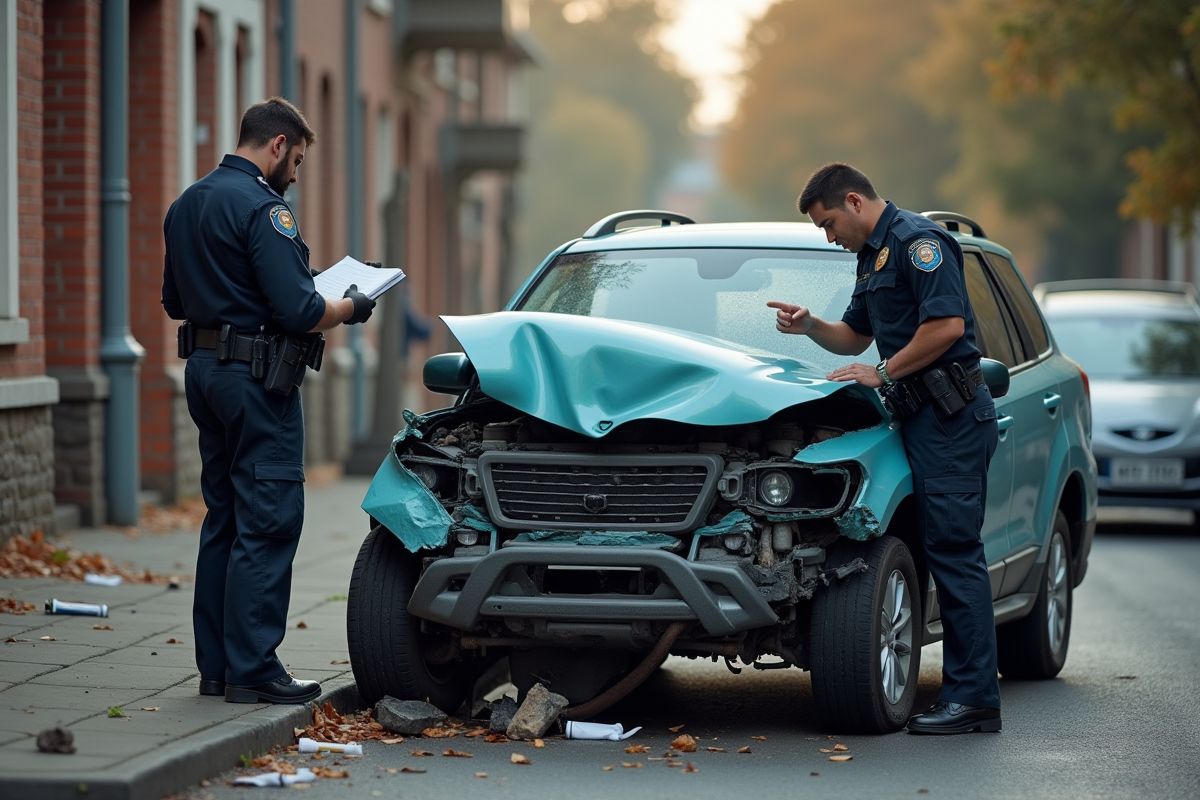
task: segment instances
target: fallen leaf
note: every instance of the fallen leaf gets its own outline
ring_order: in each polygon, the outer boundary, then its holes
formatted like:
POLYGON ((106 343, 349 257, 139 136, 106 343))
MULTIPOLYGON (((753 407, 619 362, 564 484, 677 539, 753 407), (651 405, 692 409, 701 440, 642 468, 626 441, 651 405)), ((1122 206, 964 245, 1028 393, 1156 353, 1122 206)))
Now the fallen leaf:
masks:
POLYGON ((813 771, 815 772, 810 772, 810 776, 818 776, 821 774, 818 772, 813 771))
POLYGON ((1119 675, 1117 679, 1126 680, 1133 680, 1138 677, 1135 675, 1119 675))
POLYGON ((507 736, 502 733, 497 733, 493 734, 490 734, 483 739, 487 743, 504 743, 509 741, 507 736))
POLYGON ((5 640, 7 643, 11 643, 32 642, 32 639, 10 637, 5 640))
POLYGON ((453 730, 443 729, 441 728, 432 727, 422 730, 422 736, 426 738, 453 738, 458 734, 453 730))
POLYGON ((348 664, 351 662, 347 659, 340 660, 336 659, 331 661, 331 665, 341 665, 348 664))
POLYGON ((851 755, 834 755, 830 756, 828 760, 832 762, 843 762, 847 761, 852 760, 853 756, 851 755))
POLYGON ((311 757, 314 760, 322 760, 326 758, 328 754, 317 752, 319 753, 312 754, 311 757))
POLYGON ((687 762, 686 766, 682 770, 683 773, 694 773, 699 771, 691 762, 687 762))
POLYGON ((474 776, 478 778, 486 778, 488 777, 488 773, 484 772, 476 772, 475 771, 474 776))
POLYGON ((160 710, 160 707, 150 706, 152 707, 141 707, 142 711, 152 712, 156 712, 160 710))
POLYGON ((488 733, 488 728, 478 727, 464 733, 463 735, 468 738, 476 738, 482 736, 486 736, 488 733))
POLYGON ((764 736, 751 736, 750 738, 753 740, 765 741, 768 738, 764 736))
POLYGON ((683 762, 680 761, 668 760, 665 766, 672 767, 679 767, 683 765, 683 762))
POLYGON ((663 753, 663 758, 674 758, 678 756, 678 754, 670 751, 663 753))
POLYGON ((174 637, 166 639, 166 643, 173 644, 183 644, 184 642, 174 637))
POLYGON ((406 740, 402 737, 396 737, 394 738, 388 738, 380 740, 382 744, 389 745, 393 745, 402 743, 406 740))
POLYGON ((749 746, 740 747, 736 752, 740 754, 750 754, 753 752, 749 746))
POLYGON ((255 767, 265 767, 275 761, 274 755, 267 754, 251 760, 251 765, 255 767))
POLYGON ((390 768, 379 766, 379 769, 390 774, 397 774, 401 771, 396 768, 390 768))
POLYGON ((365 757, 360 754, 344 754, 341 758, 350 759, 360 759, 365 757))
POLYGON ((517 753, 511 753, 510 760, 511 764, 528 765, 532 763, 528 758, 521 754, 517 753))
POLYGON ((402 766, 399 771, 402 773, 423 774, 427 772, 427 770, 414 768, 407 766, 402 766))
POLYGON ((705 748, 708 752, 719 753, 725 753, 728 751, 723 748, 710 746, 705 748))
POLYGON ((409 755, 416 757, 425 757, 432 756, 435 754, 429 751, 419 750, 413 750, 409 755))
POLYGON ((691 735, 683 734, 672 741, 671 746, 672 749, 682 752, 696 752, 697 746, 695 739, 691 735))
POLYGON ((348 777, 348 770, 336 770, 331 767, 323 767, 320 766, 312 768, 313 773, 318 777, 327 778, 344 778, 348 777))
POLYGON ((367 727, 368 727, 374 730, 385 730, 384 726, 377 722, 372 721, 372 722, 367 723, 367 727))
POLYGON ((625 768, 640 768, 644 765, 640 762, 632 762, 634 763, 626 762, 622 762, 622 766, 625 768))
POLYGON ((535 738, 533 741, 533 746, 536 748, 544 748, 545 744, 544 740, 540 738, 535 738))
POLYGON ((111 625, 93 625, 92 628, 93 630, 112 631, 113 629, 111 625))
POLYGON ((303 728, 294 727, 294 736, 297 738, 303 737, 305 732, 303 728))
POLYGON ((303 621, 299 621, 297 625, 297 629, 306 629, 308 628, 307 624, 303 621))
POLYGON ((686 726, 682 724, 673 727, 669 727, 668 730, 673 733, 677 733, 686 726))
POLYGON ((452 750, 454 749, 446 749, 442 754, 442 756, 447 757, 473 758, 473 754, 452 750))
POLYGON ((663 761, 664 759, 665 758, 657 757, 647 757, 648 762, 649 761, 663 761))
POLYGON ((833 747, 833 751, 838 752, 848 752, 849 748, 843 744, 839 743, 833 747))
POLYGON ((48 636, 43 636, 39 637, 39 640, 44 641, 57 641, 56 637, 50 636, 46 635, 48 636))
POLYGON ((602 771, 611 771, 614 769, 614 765, 610 765, 602 767, 602 771))
POLYGON ((819 748, 819 752, 824 753, 830 753, 834 752, 832 749, 828 748, 819 748))
POLYGON ((295 765, 289 761, 283 760, 277 760, 269 765, 272 771, 283 774, 296 774, 297 771, 295 765))
POLYGON ((639 754, 648 752, 648 747, 640 744, 636 744, 625 748, 625 753, 630 754, 639 754))

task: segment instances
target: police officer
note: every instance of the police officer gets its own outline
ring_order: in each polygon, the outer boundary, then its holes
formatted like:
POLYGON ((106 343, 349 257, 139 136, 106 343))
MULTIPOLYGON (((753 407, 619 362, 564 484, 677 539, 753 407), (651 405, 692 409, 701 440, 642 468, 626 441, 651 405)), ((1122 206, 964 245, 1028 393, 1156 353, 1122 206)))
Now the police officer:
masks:
POLYGON ((292 678, 274 652, 284 637, 290 591, 291 567, 303 521, 303 419, 298 386, 307 365, 318 368, 323 329, 367 321, 375 303, 352 287, 342 299, 330 301, 317 294, 309 267, 309 251, 284 196, 316 136, 298 109, 279 97, 249 107, 242 120, 236 152, 224 157, 219 167, 185 190, 167 212, 164 227, 166 249, 162 301, 170 318, 187 321, 180 329, 180 355, 187 358, 185 384, 189 411, 199 430, 202 493, 208 509, 201 531, 193 615, 201 695, 223 695, 228 702, 304 703, 320 696, 320 684, 292 678))
POLYGON ((880 199, 867 176, 847 164, 831 163, 812 173, 799 199, 798 208, 826 233, 827 239, 858 255, 857 278, 849 307, 839 322, 815 318, 807 308, 780 302, 767 303, 777 310, 777 329, 784 333, 807 335, 824 349, 843 355, 859 355, 875 340, 883 360, 876 366, 853 364, 833 371, 827 378, 881 389, 894 415, 902 419, 901 429, 912 472, 926 562, 937 587, 945 635, 943 677, 939 702, 909 720, 910 733, 945 734, 1001 730, 994 621, 989 577, 980 533, 986 504, 987 468, 999 440, 994 405, 979 368, 980 354, 975 345, 973 313, 966 293, 960 245, 934 222, 880 199))

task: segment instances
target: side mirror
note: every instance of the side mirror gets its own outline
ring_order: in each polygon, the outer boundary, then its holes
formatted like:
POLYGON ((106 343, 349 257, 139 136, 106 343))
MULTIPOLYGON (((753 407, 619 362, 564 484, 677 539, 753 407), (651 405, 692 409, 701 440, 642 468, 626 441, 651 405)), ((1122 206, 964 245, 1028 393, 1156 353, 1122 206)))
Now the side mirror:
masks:
POLYGON ((1000 399, 1008 393, 1010 386, 1010 376, 1007 365, 995 360, 981 357, 980 364, 984 379, 994 399, 1000 399))
POLYGON ((459 395, 466 391, 477 373, 465 353, 444 353, 428 359, 423 368, 423 383, 430 392, 459 395))

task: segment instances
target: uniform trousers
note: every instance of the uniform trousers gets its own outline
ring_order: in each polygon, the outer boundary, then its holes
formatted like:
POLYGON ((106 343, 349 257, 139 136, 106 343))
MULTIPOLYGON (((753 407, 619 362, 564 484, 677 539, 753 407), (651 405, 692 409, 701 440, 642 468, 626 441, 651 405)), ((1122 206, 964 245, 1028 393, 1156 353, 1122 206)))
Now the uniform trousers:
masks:
POLYGON ((903 439, 912 471, 918 511, 918 522, 926 563, 937 589, 943 628, 943 676, 940 699, 976 707, 1000 708, 996 646, 991 590, 981 531, 986 500, 988 466, 999 440, 994 403, 987 386, 979 386, 972 402, 952 417, 943 418, 931 402, 902 424, 903 439))
POLYGON ((290 594, 292 564, 302 527, 304 510, 303 417, 299 390, 286 397, 265 391, 262 382, 251 378, 247 362, 218 362, 213 351, 197 350, 188 360, 184 374, 188 409, 199 430, 199 447, 202 459, 201 489, 208 510, 201 529, 193 613, 197 663, 202 679, 220 680, 234 686, 254 686, 288 676, 275 651, 284 638, 290 594))

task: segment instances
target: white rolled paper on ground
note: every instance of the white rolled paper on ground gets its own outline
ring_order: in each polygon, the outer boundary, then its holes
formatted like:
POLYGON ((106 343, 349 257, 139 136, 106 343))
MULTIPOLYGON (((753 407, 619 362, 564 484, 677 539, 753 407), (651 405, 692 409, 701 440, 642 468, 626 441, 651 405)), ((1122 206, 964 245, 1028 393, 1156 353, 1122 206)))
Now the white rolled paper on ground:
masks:
POLYGON ((298 742, 298 751, 302 753, 333 752, 341 753, 351 755, 363 755, 362 744, 344 744, 319 742, 306 737, 301 737, 298 742))
POLYGON ((94 573, 87 573, 84 579, 87 584, 111 587, 115 587, 120 585, 124 581, 120 575, 102 575, 94 573))
POLYGON ((247 785, 259 787, 268 787, 291 786, 295 784, 303 784, 312 783, 316 778, 315 772, 307 768, 299 768, 295 774, 284 774, 271 772, 253 776, 240 777, 234 780, 235 785, 247 785))
POLYGON ((570 739, 619 741, 627 739, 641 730, 641 725, 628 731, 624 731, 622 724, 606 724, 586 722, 568 721, 565 730, 566 738, 570 739))

